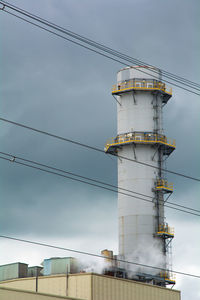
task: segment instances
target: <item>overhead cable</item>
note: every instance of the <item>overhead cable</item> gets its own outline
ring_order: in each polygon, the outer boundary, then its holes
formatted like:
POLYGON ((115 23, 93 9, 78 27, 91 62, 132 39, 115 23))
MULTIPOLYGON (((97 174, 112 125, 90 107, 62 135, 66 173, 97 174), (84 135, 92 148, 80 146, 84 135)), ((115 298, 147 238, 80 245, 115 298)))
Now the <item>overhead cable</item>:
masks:
MULTIPOLYGON (((30 17, 34 18, 34 20, 42 22, 45 25, 50 26, 54 29, 59 30, 63 33, 67 34, 72 37, 78 39, 83 42, 86 43, 90 44, 92 46, 124 59, 128 60, 133 63, 136 63, 141 66, 147 66, 153 68, 155 68, 155 67, 140 60, 137 59, 122 53, 104 45, 100 43, 94 41, 76 33, 58 25, 52 22, 46 20, 25 10, 18 7, 5 1, 0 1, 9 8, 14 10, 28 17, 30 17)), ((191 85, 193 85, 189 87, 195 86, 200 87, 200 85, 196 83, 174 74, 161 69, 161 68, 156 67, 157 68, 154 70, 150 70, 153 72, 159 74, 159 70, 163 71, 162 72, 162 75, 168 78, 174 78, 174 80, 179 82, 182 83, 187 83, 191 85)))
MULTIPOLYGON (((45 25, 45 26, 53 28, 53 29, 68 35, 73 38, 91 46, 102 51, 110 54, 113 56, 118 57, 126 61, 126 62, 122 62, 100 52, 86 46, 64 37, 60 35, 55 32, 41 26, 35 23, 28 21, 28 20, 10 12, 4 9, 3 11, 21 19, 22 20, 27 22, 49 32, 58 36, 66 40, 76 44, 89 50, 97 53, 118 62, 124 65, 131 66, 126 63, 127 61, 136 64, 140 66, 145 64, 145 63, 112 49, 101 44, 93 41, 75 33, 55 24, 30 13, 22 9, 12 5, 4 1, 0 1, 1 4, 25 16, 45 25)), ((163 76, 164 76, 191 88, 200 91, 200 89, 196 87, 199 85, 195 83, 191 87, 192 82, 185 79, 177 79, 178 75, 171 76, 173 75, 165 75, 166 71, 163 70, 163 76)), ((181 88, 185 90, 195 94, 200 95, 200 94, 186 88, 178 85, 172 82, 166 81, 168 80, 163 80, 163 81, 171 84, 181 88)), ((159 71, 155 70, 153 66, 146 64, 151 67, 151 72, 158 73, 159 71)), ((150 74, 143 70, 139 69, 138 71, 142 72, 149 75, 150 74)), ((150 75, 157 79, 157 76, 150 75)))
MULTIPOLYGON (((35 165, 44 167, 55 171, 59 171, 59 172, 83 179, 103 185, 116 189, 116 193, 119 190, 125 191, 131 193, 149 198, 153 200, 155 200, 155 197, 154 197, 133 191, 134 190, 129 190, 115 185, 88 177, 77 174, 58 168, 44 164, 28 159, 21 157, 17 156, 14 154, 2 152, 0 152, 0 154, 10 157, 10 161, 12 162, 14 158, 14 163, 16 160, 16 159, 30 163, 35 165)), ((189 207, 181 205, 169 201, 166 203, 176 206, 190 210, 200 213, 200 210, 199 210, 189 207)), ((152 202, 151 200, 141 199, 143 198, 138 198, 138 199, 150 202, 152 202)), ((162 205, 165 206, 165 204, 162 205)))
MULTIPOLYGON (((124 62, 109 56, 103 53, 86 46, 63 36, 59 34, 41 26, 37 24, 27 20, 23 18, 5 10, 2 10, 9 14, 18 18, 24 21, 46 31, 55 35, 58 37, 62 38, 67 41, 71 42, 75 44, 100 55, 107 58, 119 63, 123 65, 125 65, 134 69, 136 69, 140 72, 145 73, 143 74, 152 75, 150 76, 157 79, 157 77, 147 72, 137 68, 124 62)), ((174 83, 170 82, 166 80, 162 80, 162 81, 170 84, 180 88, 186 91, 194 94, 200 96, 200 94, 196 92, 180 86, 174 83)))
MULTIPOLYGON (((104 259, 108 257, 105 257, 105 256, 87 252, 78 250, 76 250, 69 248, 62 247, 50 244, 39 242, 29 240, 25 239, 22 239, 1 234, 0 237, 1 238, 7 239, 24 243, 51 248, 61 250, 70 252, 78 254, 90 256, 104 259)), ((132 265, 140 266, 158 270, 165 271, 166 271, 166 269, 148 265, 131 261, 121 260, 123 259, 117 259, 118 262, 124 263, 132 265)), ((181 275, 186 276, 192 277, 200 279, 200 275, 193 274, 179 271, 173 270, 170 272, 181 275)), ((115 258, 108 258, 111 260, 115 260, 115 258)))
MULTIPOLYGON (((12 159, 0 156, 0 159, 4 160, 21 165, 31 168, 48 173, 52 174, 69 179, 75 181, 99 188, 127 196, 137 199, 149 202, 153 202, 150 200, 146 199, 123 192, 116 189, 112 189, 111 187, 102 186, 96 183, 86 181, 82 179, 79 179, 53 171, 47 170, 43 168, 36 166, 32 164, 31 165, 26 163, 22 162, 16 160, 16 156, 12 156, 12 159)), ((182 209, 170 206, 170 205, 159 203, 159 205, 179 211, 187 213, 192 215, 199 216, 200 216, 200 214, 194 213, 196 212, 189 211, 182 209)), ((49 169, 54 169, 50 166, 46 165, 42 165, 49 169)), ((34 164, 41 165, 40 163, 34 162, 34 164)), ((192 210, 196 211, 194 209, 186 208, 192 210)), ((130 193, 134 193, 133 191, 130 193)), ((174 202, 173 205, 175 205, 174 202)))
MULTIPOLYGON (((0 120, 14 125, 17 126, 43 134, 60 140, 74 144, 78 146, 84 147, 88 149, 96 151, 105 154, 104 150, 103 150, 99 148, 82 143, 68 138, 63 137, 38 129, 16 122, 3 118, 0 117, 0 120)), ((184 174, 174 171, 163 168, 160 169, 160 168, 153 165, 136 160, 130 158, 115 154, 109 154, 109 153, 106 155, 110 155, 126 160, 142 165, 156 169, 175 175, 183 177, 187 179, 188 179, 200 182, 200 179, 184 174)))
MULTIPOLYGON (((95 50, 84 45, 67 38, 50 30, 30 21, 8 11, 7 11, 4 9, 5 12, 18 18, 26 22, 46 31, 64 39, 82 47, 86 49, 94 52, 119 63, 136 69, 138 67, 131 66, 125 62, 115 59, 114 58, 104 54, 101 52, 95 50)), ((200 94, 197 93, 184 87, 182 87, 174 83, 170 82, 166 80, 161 80, 164 82, 166 82, 187 91, 197 95, 200 95, 200 94)), ((151 76, 152 77, 157 79, 157 76, 155 76, 143 70, 139 69, 137 69, 138 71, 151 76)), ((152 70, 150 71, 155 73, 156 71, 151 69, 152 70)), ((113 55, 118 57, 120 57, 117 55, 113 55)), ((132 61, 131 63, 137 63, 132 61)), ((109 51, 105 51, 103 52, 107 52, 109 51)), ((121 57, 123 60, 125 59, 121 57)), ((193 89, 197 89, 195 88, 193 87, 193 89)), ((185 83, 184 86, 186 85, 185 83)), ((126 60, 127 62, 127 59, 126 60)))

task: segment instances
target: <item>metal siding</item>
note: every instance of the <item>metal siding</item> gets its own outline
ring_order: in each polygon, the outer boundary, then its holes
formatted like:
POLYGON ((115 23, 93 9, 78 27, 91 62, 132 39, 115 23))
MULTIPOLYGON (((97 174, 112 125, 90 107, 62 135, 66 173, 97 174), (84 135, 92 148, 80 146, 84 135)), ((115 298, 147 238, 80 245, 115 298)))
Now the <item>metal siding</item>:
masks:
POLYGON ((81 274, 81 277, 79 274, 69 275, 68 285, 69 287, 68 292, 68 296, 73 297, 82 298, 88 300, 92 300, 92 283, 91 285, 92 279, 92 275, 90 274, 81 274))
POLYGON ((0 287, 6 287, 10 288, 26 290, 31 291, 35 291, 36 289, 36 282, 34 278, 23 278, 24 279, 7 280, 9 281, 0 282, 0 287))
MULTIPOLYGON (((17 291, 17 290, 10 289, 0 288, 0 299, 5 300, 44 300, 62 300, 60 299, 76 300, 74 299, 76 298, 62 297, 56 296, 56 297, 51 295, 47 295, 36 293, 29 292, 20 290, 17 291)), ((82 300, 80 299, 76 299, 77 300, 82 300)))
MULTIPOLYGON (((66 277, 64 276, 53 276, 49 277, 43 276, 42 277, 38 277, 38 292, 56 294, 54 295, 66 296, 66 277)), ((11 280, 6 282, 2 282, 1 281, 0 286, 25 290, 32 291, 36 291, 36 278, 34 277, 29 277, 23 279, 11 280)))
POLYGON ((43 268, 44 266, 43 273, 45 276, 52 274, 51 273, 51 260, 49 259, 45 259, 43 263, 43 268))
POLYGON ((58 258, 60 257, 56 258, 45 259, 43 263, 44 265, 44 275, 59 274, 73 273, 78 272, 78 267, 77 260, 74 258, 70 257, 58 258))
POLYGON ((66 259, 67 258, 60 258, 56 259, 52 259, 51 262, 52 265, 51 274, 66 274, 68 269, 68 272, 70 272, 70 258, 66 259))
POLYGON ((161 288, 156 286, 144 284, 126 280, 122 280, 114 278, 97 275, 92 275, 94 276, 93 283, 93 300, 162 300, 180 300, 180 292, 173 290, 169 290, 165 288, 161 288))
MULTIPOLYGON (((117 278, 94 274, 75 274, 69 275, 68 282, 68 297, 73 297, 88 300, 162 300, 180 300, 180 292, 175 290, 168 289, 155 286, 117 278)), ((55 295, 66 296, 66 277, 63 275, 56 276, 39 277, 38 288, 38 292, 54 294, 55 295)), ((23 279, 18 279, 0 283, 0 287, 2 286, 10 288, 20 289, 24 290, 35 291, 35 278, 27 278, 23 279)))
POLYGON ((18 267, 19 269, 19 275, 18 273, 19 277, 19 278, 23 278, 27 277, 28 273, 28 265, 23 263, 19 263, 18 267))
POLYGON ((36 275, 38 276, 42 275, 41 272, 43 269, 43 267, 38 266, 34 266, 32 267, 28 267, 28 270, 27 277, 35 277, 36 275))
POLYGON ((48 277, 45 281, 45 278, 43 277, 39 277, 38 286, 38 292, 44 293, 48 293, 61 296, 66 296, 66 276, 51 276, 53 277, 48 277))
POLYGON ((9 264, 0 266, 0 281, 5 280, 7 280, 17 278, 22 278, 27 276, 27 273, 28 265, 23 263, 12 263, 14 264, 9 264))

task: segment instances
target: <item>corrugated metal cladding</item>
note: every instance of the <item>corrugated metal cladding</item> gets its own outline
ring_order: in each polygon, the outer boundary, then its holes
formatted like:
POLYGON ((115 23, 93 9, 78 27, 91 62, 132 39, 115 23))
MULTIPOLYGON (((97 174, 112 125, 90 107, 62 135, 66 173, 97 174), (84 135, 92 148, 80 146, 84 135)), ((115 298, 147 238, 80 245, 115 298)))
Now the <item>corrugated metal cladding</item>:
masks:
POLYGON ((82 300, 80 299, 79 299, 68 297, 55 296, 51 295, 38 293, 32 292, 27 292, 27 291, 4 288, 0 287, 0 299, 5 300, 60 300, 64 299, 69 300, 82 300))
POLYGON ((105 276, 93 275, 92 278, 93 295, 92 300, 162 300, 180 300, 180 292, 176 290, 173 290, 151 285, 135 282, 128 280, 119 279, 105 276))
MULTIPOLYGON (((44 276, 38 277, 38 292, 43 293, 47 293, 55 295, 64 296, 66 296, 66 275, 56 275, 52 276, 44 276)), ((1 282, 0 281, 0 286, 11 288, 24 290, 31 291, 36 291, 36 278, 34 277, 30 277, 28 278, 18 279, 1 282)))
POLYGON ((77 259, 72 257, 64 257, 62 258, 58 257, 54 257, 56 258, 44 259, 43 264, 44 268, 43 271, 43 275, 47 275, 60 274, 73 273, 77 273, 79 270, 78 266, 77 259))
POLYGON ((41 272, 43 268, 43 267, 38 266, 34 266, 32 267, 28 267, 28 272, 27 277, 31 277, 40 276, 42 275, 41 272))
POLYGON ((27 277, 28 266, 27 264, 16 262, 18 263, 14 263, 3 265, 0 266, 0 281, 12 279, 16 278, 20 278, 27 277))
MULTIPOLYGON (((87 300, 162 300, 180 300, 180 293, 179 291, 141 283, 129 280, 116 278, 107 276, 90 273, 81 273, 77 274, 71 274, 66 277, 66 275, 43 276, 38 278, 38 292, 71 297, 87 300)), ((1 282, 0 285, 5 287, 33 291, 35 291, 36 286, 36 282, 35 278, 26 278, 22 279, 19 279, 1 282)))
POLYGON ((90 274, 84 273, 86 274, 76 274, 69 276, 68 283, 68 296, 86 299, 88 300, 92 300, 92 289, 93 291, 92 282, 92 275, 90 274))

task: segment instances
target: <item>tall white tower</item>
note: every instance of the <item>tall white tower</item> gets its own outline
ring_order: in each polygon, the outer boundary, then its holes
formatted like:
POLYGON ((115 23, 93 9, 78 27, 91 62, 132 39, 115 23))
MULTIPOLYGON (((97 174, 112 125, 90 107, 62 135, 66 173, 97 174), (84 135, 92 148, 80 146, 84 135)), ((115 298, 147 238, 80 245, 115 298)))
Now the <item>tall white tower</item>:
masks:
POLYGON ((119 156, 118 163, 118 190, 124 193, 118 193, 119 254, 120 258, 129 261, 131 260, 160 267, 167 271, 161 273, 157 270, 145 270, 141 269, 137 271, 144 278, 146 273, 154 275, 163 279, 164 285, 171 282, 169 275, 169 269, 167 255, 169 248, 170 242, 174 236, 173 230, 168 225, 165 220, 164 209, 165 194, 172 193, 174 187, 167 182, 162 170, 165 159, 170 155, 175 148, 175 142, 170 140, 164 135, 163 130, 162 108, 172 96, 172 92, 166 86, 162 81, 162 74, 160 70, 154 68, 143 66, 144 67, 134 66, 125 68, 119 71, 117 77, 117 84, 113 86, 112 95, 117 99, 117 137, 113 139, 106 144, 105 152, 119 156), (145 201, 134 197, 144 198, 145 201), (126 195, 130 193, 133 197, 126 195), (131 193, 130 191, 136 192, 136 194, 131 193), (121 188, 128 191, 121 190, 121 188))

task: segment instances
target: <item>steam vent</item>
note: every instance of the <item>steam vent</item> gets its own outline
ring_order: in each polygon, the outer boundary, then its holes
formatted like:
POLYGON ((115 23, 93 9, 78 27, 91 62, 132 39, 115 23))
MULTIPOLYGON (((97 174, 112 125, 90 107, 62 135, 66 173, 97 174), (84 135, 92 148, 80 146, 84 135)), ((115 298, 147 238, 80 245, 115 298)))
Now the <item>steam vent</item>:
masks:
POLYGON ((117 136, 108 142, 105 147, 105 152, 109 154, 118 155, 118 215, 119 237, 119 253, 118 258, 127 261, 131 261, 164 269, 162 270, 142 267, 124 263, 119 266, 134 275, 136 280, 147 282, 152 282, 157 285, 166 286, 166 284, 176 284, 171 273, 171 262, 170 258, 171 250, 171 242, 174 236, 173 228, 169 227, 166 222, 164 210, 164 202, 169 195, 173 192, 173 185, 168 182, 162 169, 165 168, 165 162, 168 157, 175 149, 175 141, 170 139, 164 135, 163 126, 163 108, 168 102, 172 95, 172 91, 162 81, 162 74, 160 70, 152 67, 143 66, 143 67, 134 66, 120 70, 117 75, 117 84, 112 87, 112 94, 115 98, 117 103, 117 136), (130 193, 133 197, 125 195, 130 193))

